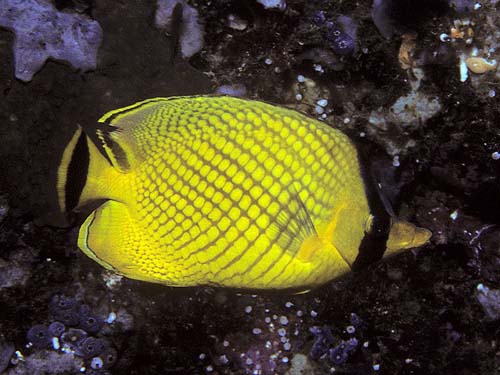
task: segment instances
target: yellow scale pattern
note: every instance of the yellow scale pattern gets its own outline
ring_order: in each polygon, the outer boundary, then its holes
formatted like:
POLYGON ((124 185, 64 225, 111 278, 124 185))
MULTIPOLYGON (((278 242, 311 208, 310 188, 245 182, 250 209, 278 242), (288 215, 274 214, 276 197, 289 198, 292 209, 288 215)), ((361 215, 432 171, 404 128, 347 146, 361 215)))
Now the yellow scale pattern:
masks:
MULTIPOLYGON (((155 245, 149 247, 147 254, 138 249, 136 259, 142 272, 175 285, 207 284, 267 288, 317 284, 328 279, 328 269, 336 259, 326 252, 319 252, 308 262, 301 261, 287 246, 303 229, 297 219, 297 201, 302 202, 320 237, 324 235, 335 207, 346 198, 346 190, 361 186, 357 161, 353 147, 345 135, 319 122, 292 111, 257 102, 250 102, 228 97, 212 98, 193 97, 180 100, 164 100, 134 128, 134 135, 142 160, 135 173, 135 178, 129 189, 137 189, 136 201, 128 204, 132 216, 155 245), (278 218, 285 220, 281 230, 275 230, 278 218)), ((350 192, 350 196, 360 197, 361 205, 366 206, 364 191, 350 192)))

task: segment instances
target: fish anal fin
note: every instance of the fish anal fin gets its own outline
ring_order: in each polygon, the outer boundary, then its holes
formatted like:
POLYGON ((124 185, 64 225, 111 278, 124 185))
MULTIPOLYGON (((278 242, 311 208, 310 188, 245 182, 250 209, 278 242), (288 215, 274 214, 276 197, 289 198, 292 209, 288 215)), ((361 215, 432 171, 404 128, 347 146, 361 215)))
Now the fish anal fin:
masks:
POLYGON ((81 227, 79 232, 78 245, 85 254, 107 269, 112 270, 118 273, 134 278, 130 274, 134 272, 135 267, 133 265, 132 255, 139 249, 142 236, 139 230, 133 221, 125 204, 114 201, 107 201, 89 215, 81 227))

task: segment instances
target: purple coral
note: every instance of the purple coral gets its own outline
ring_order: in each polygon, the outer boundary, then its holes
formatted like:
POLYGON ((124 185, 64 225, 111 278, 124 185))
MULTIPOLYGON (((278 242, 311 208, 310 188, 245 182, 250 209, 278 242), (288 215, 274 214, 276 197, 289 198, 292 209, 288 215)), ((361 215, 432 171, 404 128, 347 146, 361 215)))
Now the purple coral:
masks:
POLYGON ((14 45, 15 77, 26 82, 31 81, 35 73, 41 69, 47 59, 52 58, 58 60, 66 61, 76 69, 86 71, 95 69, 97 61, 97 51, 102 41, 102 30, 98 23, 84 15, 57 11, 50 0, 0 0, 0 25, 11 30, 15 33, 14 45))
POLYGON ((350 354, 356 350, 358 346, 358 341, 356 338, 352 338, 346 341, 342 341, 335 347, 329 350, 330 360, 333 363, 339 365, 345 363, 349 358, 350 354))

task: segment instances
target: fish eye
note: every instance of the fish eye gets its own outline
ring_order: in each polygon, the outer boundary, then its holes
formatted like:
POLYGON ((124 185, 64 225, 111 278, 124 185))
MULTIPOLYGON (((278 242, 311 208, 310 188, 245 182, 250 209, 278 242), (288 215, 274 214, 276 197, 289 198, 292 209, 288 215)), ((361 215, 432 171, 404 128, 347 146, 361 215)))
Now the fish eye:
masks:
POLYGON ((390 228, 390 218, 388 222, 387 217, 376 215, 370 215, 367 220, 365 226, 365 231, 375 236, 381 236, 385 235, 389 232, 390 228))
POLYGON ((379 216, 374 216, 373 222, 372 225, 372 232, 376 235, 380 235, 384 234, 388 232, 387 224, 385 220, 379 216))

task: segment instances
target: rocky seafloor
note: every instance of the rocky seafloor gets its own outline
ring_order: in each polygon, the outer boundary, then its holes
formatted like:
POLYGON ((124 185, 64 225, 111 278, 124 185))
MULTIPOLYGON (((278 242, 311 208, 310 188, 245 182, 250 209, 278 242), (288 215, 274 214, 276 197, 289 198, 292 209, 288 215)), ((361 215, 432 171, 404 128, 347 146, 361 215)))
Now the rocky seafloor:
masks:
POLYGON ((172 17, 177 1, 138 1, 32 0, 29 14, 19 9, 21 1, 0 0, 0 374, 318 374, 500 374, 500 70, 500 4, 495 1, 303 1, 205 0, 182 2, 182 12, 172 17), (275 293, 252 295, 241 291, 207 288, 172 288, 119 278, 90 260, 76 248, 77 225, 61 228, 46 225, 54 202, 55 173, 61 154, 77 124, 92 124, 105 112, 149 97, 214 93, 227 93, 276 103, 308 113, 348 133, 361 147, 397 214, 434 232, 430 243, 298 296, 275 293), (91 48, 75 52, 53 41, 65 30, 47 26, 33 9, 73 25, 94 25, 79 37, 98 45, 96 62, 91 48), (19 22, 23 18, 7 9, 19 11, 31 28, 19 22))

